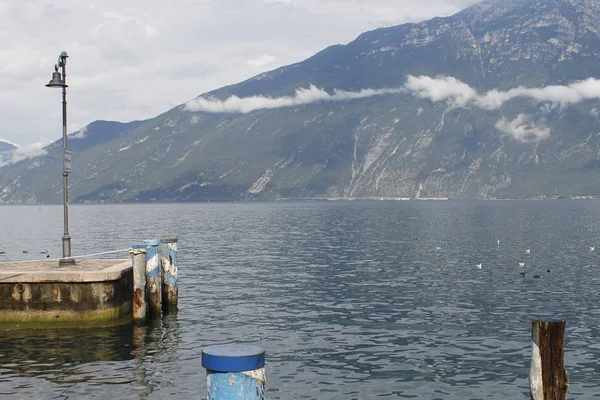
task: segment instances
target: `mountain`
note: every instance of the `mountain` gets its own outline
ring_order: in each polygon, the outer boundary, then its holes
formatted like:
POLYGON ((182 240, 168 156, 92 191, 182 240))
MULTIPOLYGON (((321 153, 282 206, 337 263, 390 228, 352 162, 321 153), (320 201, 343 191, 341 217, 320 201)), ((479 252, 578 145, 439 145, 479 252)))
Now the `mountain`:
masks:
MULTIPOLYGON (((76 151, 77 140, 72 140, 73 158, 70 195, 71 201, 198 201, 303 198, 528 198, 600 195, 600 82, 600 0, 487 0, 452 16, 368 31, 349 44, 328 47, 305 61, 266 72, 248 80, 207 93, 151 119, 126 125, 117 123, 76 151)), ((0 202, 61 202, 60 145, 53 144, 44 156, 0 168, 0 202)))
POLYGON ((0 140, 0 165, 10 159, 12 152, 17 148, 13 144, 0 140))

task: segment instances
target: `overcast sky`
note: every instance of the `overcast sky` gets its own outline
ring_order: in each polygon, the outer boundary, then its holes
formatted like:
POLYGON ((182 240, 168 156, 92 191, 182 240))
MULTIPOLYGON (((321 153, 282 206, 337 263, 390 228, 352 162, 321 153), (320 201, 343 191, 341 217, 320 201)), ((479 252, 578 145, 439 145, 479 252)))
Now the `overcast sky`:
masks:
POLYGON ((73 132, 98 119, 125 121, 150 118, 208 91, 249 78, 262 72, 303 60, 330 45, 350 42, 363 32, 377 28, 452 14, 479 0, 130 0, 0 0, 0 7, 0 61, 0 118, 3 123, 0 138, 25 146, 36 142, 46 144, 61 137, 61 90, 45 88, 61 50, 69 53, 67 65, 68 101, 68 131, 73 132))

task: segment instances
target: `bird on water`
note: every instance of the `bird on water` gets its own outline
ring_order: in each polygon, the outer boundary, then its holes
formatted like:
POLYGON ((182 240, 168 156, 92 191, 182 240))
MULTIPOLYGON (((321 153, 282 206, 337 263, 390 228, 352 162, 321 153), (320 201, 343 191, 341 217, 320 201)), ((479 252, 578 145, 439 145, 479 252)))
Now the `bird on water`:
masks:
POLYGON ((482 264, 480 263, 475 266, 479 269, 482 269, 482 264))

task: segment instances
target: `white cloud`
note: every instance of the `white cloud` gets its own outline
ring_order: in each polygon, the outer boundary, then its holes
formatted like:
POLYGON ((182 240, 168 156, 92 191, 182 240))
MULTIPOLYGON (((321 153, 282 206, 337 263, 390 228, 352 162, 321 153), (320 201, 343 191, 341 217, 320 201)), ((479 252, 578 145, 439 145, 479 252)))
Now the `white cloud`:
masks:
POLYGON ((292 0, 264 0, 265 3, 270 4, 275 4, 290 5, 292 2, 292 0))
POLYGON ((296 90, 294 95, 274 98, 269 97, 257 96, 242 98, 236 96, 232 96, 223 101, 219 99, 199 97, 185 104, 184 109, 188 111, 199 111, 215 113, 248 113, 262 109, 272 109, 309 104, 321 101, 328 102, 335 102, 352 100, 387 94, 395 94, 407 92, 404 88, 370 89, 364 89, 358 92, 354 92, 339 90, 335 90, 330 94, 324 90, 311 85, 309 89, 301 88, 296 90))
POLYGON ((600 99, 600 79, 591 78, 564 86, 549 86, 538 88, 517 87, 506 91, 492 90, 480 95, 475 89, 453 77, 444 76, 435 78, 427 76, 409 76, 405 87, 418 97, 428 99, 434 102, 447 101, 450 106, 457 107, 473 106, 489 110, 495 110, 500 108, 507 102, 516 98, 528 98, 538 103, 547 102, 563 107, 579 103, 585 100, 600 99))
POLYGON ((549 138, 551 133, 550 129, 540 124, 536 124, 532 119, 532 117, 524 114, 519 114, 515 119, 511 120, 504 118, 496 122, 495 127, 502 132, 509 135, 516 140, 525 143, 531 143, 540 141, 549 138))
POLYGON ((462 107, 473 101, 477 98, 477 92, 468 85, 452 77, 447 77, 433 78, 426 76, 422 76, 416 77, 409 75, 404 87, 408 90, 414 93, 417 97, 429 99, 434 102, 443 101, 447 101, 452 106, 462 107))
POLYGON ((257 58, 248 60, 247 63, 252 66, 263 66, 271 63, 275 61, 276 57, 269 55, 265 54, 267 55, 262 55, 257 58))
POLYGON ((11 151, 9 156, 7 160, 2 163, 0 163, 0 167, 18 162, 27 159, 39 157, 48 153, 44 148, 48 143, 36 142, 37 143, 30 144, 26 146, 21 146, 11 151))
MULTIPOLYGON (((519 87, 505 91, 493 90, 480 94, 467 84, 453 77, 441 77, 433 78, 426 76, 415 77, 409 75, 404 86, 399 88, 368 89, 352 92, 335 89, 330 93, 311 85, 309 88, 298 88, 293 96, 275 97, 254 96, 243 98, 232 96, 224 100, 206 97, 198 97, 186 103, 184 109, 190 111, 198 111, 214 113, 247 113, 262 109, 272 109, 309 104, 316 102, 345 101, 389 94, 411 93, 417 97, 427 99, 435 102, 446 101, 450 107, 463 107, 472 106, 487 110, 496 110, 500 108, 507 102, 516 98, 528 98, 538 103, 548 103, 558 106, 565 107, 585 100, 600 99, 600 80, 592 78, 565 86, 550 86, 539 88, 529 88, 519 87)), ((550 107, 546 104, 541 108, 547 112, 550 107)))
POLYGON ((70 136, 71 139, 82 139, 86 137, 87 135, 87 130, 88 130, 87 126, 86 126, 70 136))

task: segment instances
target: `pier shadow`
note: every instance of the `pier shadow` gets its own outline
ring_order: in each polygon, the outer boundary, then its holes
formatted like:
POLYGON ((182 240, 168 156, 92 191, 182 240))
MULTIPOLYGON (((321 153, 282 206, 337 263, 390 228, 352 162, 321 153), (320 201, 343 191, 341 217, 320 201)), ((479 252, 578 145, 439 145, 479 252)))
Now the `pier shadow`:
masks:
POLYGON ((65 371, 70 366, 101 361, 120 361, 133 359, 132 350, 134 346, 133 333, 133 326, 129 324, 124 326, 82 329, 66 328, 12 329, 2 331, 0 335, 0 367, 3 371, 26 377, 56 375, 56 371, 65 371))
POLYGON ((162 361, 173 361, 177 357, 176 352, 179 341, 179 328, 176 315, 169 315, 160 320, 150 321, 145 325, 128 324, 110 327, 79 328, 49 327, 34 329, 0 329, 0 384, 6 385, 8 390, 19 381, 34 382, 39 379, 59 386, 81 384, 89 381, 95 385, 103 385, 97 379, 107 372, 111 377, 104 384, 123 384, 142 398, 146 398, 156 389, 153 378, 162 361))

